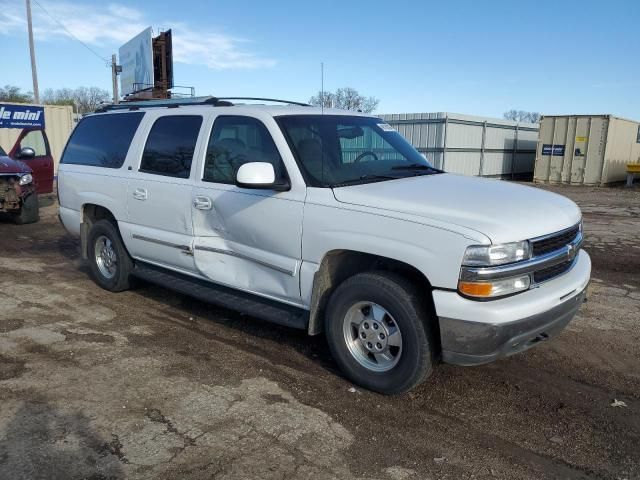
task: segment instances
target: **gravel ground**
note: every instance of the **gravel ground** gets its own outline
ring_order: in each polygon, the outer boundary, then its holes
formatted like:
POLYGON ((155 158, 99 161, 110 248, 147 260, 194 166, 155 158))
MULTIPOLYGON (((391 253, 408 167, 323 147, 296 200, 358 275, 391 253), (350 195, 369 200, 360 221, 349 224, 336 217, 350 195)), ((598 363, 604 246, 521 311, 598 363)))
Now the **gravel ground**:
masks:
POLYGON ((322 337, 308 338, 301 332, 274 326, 148 284, 118 295, 103 291, 90 280, 76 241, 58 224, 54 199, 43 199, 42 221, 30 226, 0 225, 0 479, 240 478, 273 479, 441 479, 640 478, 640 189, 546 187, 577 200, 584 212, 587 249, 592 256, 594 268, 588 302, 561 336, 527 352, 486 366, 471 368, 441 366, 427 382, 407 395, 387 397, 356 389, 339 375, 322 337), (627 406, 610 406, 617 399, 627 406))

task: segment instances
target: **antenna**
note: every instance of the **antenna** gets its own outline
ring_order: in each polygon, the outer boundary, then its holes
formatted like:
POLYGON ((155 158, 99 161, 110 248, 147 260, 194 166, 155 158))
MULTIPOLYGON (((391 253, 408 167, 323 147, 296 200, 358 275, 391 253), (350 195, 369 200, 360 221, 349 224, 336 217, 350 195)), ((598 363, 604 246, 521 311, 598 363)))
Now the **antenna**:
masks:
POLYGON ((321 110, 322 116, 324 113, 324 103, 325 99, 324 94, 324 64, 325 63, 321 62, 321 110))

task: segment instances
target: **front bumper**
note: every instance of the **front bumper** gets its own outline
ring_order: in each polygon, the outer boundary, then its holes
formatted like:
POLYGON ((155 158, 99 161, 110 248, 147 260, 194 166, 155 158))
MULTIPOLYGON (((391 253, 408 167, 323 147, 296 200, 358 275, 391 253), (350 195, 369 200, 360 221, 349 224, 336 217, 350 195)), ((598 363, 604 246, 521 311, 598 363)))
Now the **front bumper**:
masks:
POLYGON ((521 352, 558 334, 572 319, 586 298, 586 288, 590 277, 591 263, 589 255, 582 249, 573 268, 566 273, 527 292, 499 300, 480 302, 463 298, 455 292, 434 291, 434 301, 439 320, 442 351, 443 362, 461 365, 478 365, 491 362, 499 358, 521 352))

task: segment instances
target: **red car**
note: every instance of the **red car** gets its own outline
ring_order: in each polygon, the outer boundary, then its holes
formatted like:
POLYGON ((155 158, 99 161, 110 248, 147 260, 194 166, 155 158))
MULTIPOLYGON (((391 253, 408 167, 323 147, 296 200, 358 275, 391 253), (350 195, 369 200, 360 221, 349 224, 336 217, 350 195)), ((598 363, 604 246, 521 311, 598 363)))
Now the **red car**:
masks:
POLYGON ((0 212, 9 214, 19 224, 38 222, 39 216, 38 193, 51 193, 53 189, 53 161, 46 133, 40 129, 24 129, 20 134, 15 144, 8 154, 0 147, 0 212))

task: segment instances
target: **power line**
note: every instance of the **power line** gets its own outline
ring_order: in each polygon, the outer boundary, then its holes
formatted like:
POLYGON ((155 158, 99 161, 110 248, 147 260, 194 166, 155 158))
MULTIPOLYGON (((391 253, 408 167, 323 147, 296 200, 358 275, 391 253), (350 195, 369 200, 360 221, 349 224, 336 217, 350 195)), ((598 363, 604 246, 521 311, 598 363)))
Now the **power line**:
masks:
POLYGON ((82 45, 93 54, 105 63, 106 66, 111 66, 111 61, 106 58, 102 56, 73 34, 65 25, 56 18, 42 5, 36 0, 32 0, 36 5, 56 23, 71 37, 82 45))

